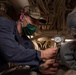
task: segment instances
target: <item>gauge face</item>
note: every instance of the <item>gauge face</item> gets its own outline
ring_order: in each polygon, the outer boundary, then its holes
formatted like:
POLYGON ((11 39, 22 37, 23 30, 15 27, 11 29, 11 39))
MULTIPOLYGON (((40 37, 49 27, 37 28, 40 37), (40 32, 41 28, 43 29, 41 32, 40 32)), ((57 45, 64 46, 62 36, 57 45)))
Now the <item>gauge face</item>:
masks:
POLYGON ((58 36, 54 38, 54 41, 57 42, 57 43, 62 41, 62 38, 58 36))

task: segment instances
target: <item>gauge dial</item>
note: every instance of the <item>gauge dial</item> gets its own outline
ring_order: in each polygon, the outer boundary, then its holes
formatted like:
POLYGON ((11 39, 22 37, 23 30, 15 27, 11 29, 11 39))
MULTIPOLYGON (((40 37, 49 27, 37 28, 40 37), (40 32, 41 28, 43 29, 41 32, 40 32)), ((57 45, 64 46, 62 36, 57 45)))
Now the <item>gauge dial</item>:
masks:
POLYGON ((62 38, 58 36, 57 35, 54 39, 54 41, 58 43, 62 41, 62 38))

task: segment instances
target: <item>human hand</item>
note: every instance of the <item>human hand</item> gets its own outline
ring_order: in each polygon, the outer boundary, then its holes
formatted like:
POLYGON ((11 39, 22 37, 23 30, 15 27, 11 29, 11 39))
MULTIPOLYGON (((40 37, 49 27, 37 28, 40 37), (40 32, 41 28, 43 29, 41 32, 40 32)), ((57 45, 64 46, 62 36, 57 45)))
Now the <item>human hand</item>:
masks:
POLYGON ((59 65, 56 61, 55 63, 55 59, 50 59, 46 61, 44 62, 46 63, 41 64, 39 68, 39 71, 43 74, 54 74, 58 71, 58 67, 59 65))
POLYGON ((49 48, 45 50, 41 50, 41 59, 44 60, 48 60, 48 59, 56 57, 56 56, 58 49, 56 48, 49 48))

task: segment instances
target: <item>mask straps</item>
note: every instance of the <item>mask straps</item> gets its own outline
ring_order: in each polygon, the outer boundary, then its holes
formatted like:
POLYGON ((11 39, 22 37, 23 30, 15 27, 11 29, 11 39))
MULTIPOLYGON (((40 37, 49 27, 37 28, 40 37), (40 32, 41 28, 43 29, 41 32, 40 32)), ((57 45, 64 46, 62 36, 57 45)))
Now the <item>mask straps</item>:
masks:
POLYGON ((23 20, 25 16, 23 12, 22 14, 21 14, 19 19, 21 20, 19 21, 23 21, 23 20))

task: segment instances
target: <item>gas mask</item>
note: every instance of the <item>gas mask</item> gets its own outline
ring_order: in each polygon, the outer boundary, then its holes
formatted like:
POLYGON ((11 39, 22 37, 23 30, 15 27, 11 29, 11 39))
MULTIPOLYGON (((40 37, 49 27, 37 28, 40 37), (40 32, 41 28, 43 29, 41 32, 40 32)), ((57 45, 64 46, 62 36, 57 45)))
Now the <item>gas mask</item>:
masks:
POLYGON ((28 24, 26 27, 22 27, 23 31, 26 35, 30 35, 34 34, 35 31, 36 33, 37 27, 31 24, 28 24))

